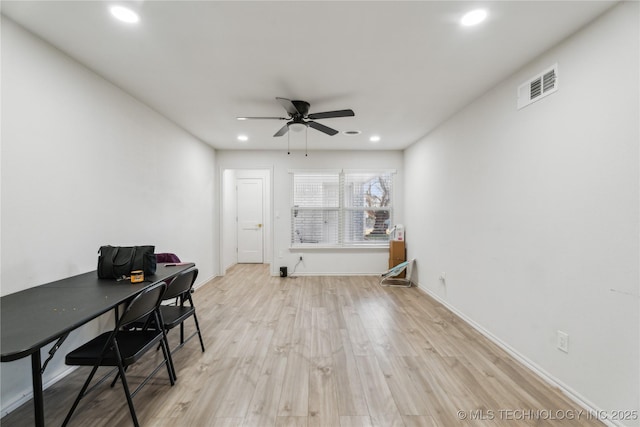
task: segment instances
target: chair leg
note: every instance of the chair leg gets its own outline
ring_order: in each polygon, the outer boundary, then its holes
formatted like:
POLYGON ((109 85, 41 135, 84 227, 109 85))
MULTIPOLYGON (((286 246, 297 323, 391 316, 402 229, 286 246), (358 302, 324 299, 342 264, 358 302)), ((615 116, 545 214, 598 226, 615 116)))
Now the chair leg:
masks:
POLYGON ((200 330, 198 320, 195 312, 194 311, 193 315, 196 327, 197 332, 199 339, 202 351, 203 352, 205 352, 205 349, 202 336, 200 330))
MULTIPOLYGON (((112 389, 119 378, 120 376, 120 372, 118 371, 114 379, 110 385, 110 386, 112 389)), ((126 373, 127 367, 124 368, 124 369, 126 373)))
POLYGON ((163 327, 162 331, 163 337, 160 342, 160 346, 162 346, 163 351, 169 374, 171 385, 173 386, 177 378, 174 364, 172 358, 167 336, 167 331, 163 327))
MULTIPOLYGON (((169 375, 171 386, 175 384, 177 377, 175 373, 175 369, 171 355, 170 347, 169 346, 167 336, 167 331, 164 327, 160 327, 163 336, 160 345, 162 346, 163 352, 169 375)), ((156 325, 160 326, 164 324, 160 310, 155 310, 154 315, 156 325)))
POLYGON ((132 398, 129 390, 127 380, 126 381, 125 369, 123 366, 119 350, 117 343, 114 343, 114 349, 118 366, 119 373, 127 401, 131 416, 135 427, 139 427, 139 425, 133 404, 132 398))
POLYGON ((174 385, 177 378, 171 356, 171 352, 170 352, 168 343, 166 339, 166 334, 160 344, 161 345, 165 360, 165 362, 169 376, 171 386, 174 385))
POLYGON ((120 365, 119 370, 122 382, 123 387, 126 397, 130 412, 133 422, 135 427, 139 427, 139 425, 133 404, 133 402, 129 391, 128 386, 124 372, 124 370, 120 365))
POLYGON ((89 385, 99 366, 97 363, 93 368, 90 374, 84 384, 72 406, 64 420, 62 426, 65 427, 70 420, 74 412, 87 389, 89 385))

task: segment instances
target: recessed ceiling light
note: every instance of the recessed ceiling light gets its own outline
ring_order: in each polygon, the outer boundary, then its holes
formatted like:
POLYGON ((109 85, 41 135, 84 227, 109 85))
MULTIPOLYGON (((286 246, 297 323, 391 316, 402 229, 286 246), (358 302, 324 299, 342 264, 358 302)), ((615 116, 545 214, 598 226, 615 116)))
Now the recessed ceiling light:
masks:
POLYGON ((477 9, 467 13, 462 17, 460 21, 461 25, 466 26, 473 26, 478 24, 485 20, 487 16, 487 11, 483 9, 477 9))
POLYGON ((357 130, 351 130, 347 131, 343 131, 343 134, 350 136, 357 135, 361 134, 361 131, 357 130))
POLYGON ((248 141, 248 139, 249 139, 247 135, 238 135, 237 139, 240 141, 244 141, 242 142, 248 141))
POLYGON ((112 6, 110 9, 111 14, 117 19, 123 22, 128 23, 137 23, 139 20, 139 15, 135 12, 127 7, 121 6, 112 6))
POLYGON ((374 135, 369 138, 370 142, 379 142, 381 138, 377 135, 374 135))

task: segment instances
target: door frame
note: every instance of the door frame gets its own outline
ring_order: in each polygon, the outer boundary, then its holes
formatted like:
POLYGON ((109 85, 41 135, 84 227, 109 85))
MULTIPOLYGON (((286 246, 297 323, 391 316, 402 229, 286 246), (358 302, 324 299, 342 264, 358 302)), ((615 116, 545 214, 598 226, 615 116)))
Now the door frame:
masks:
POLYGON ((220 276, 224 276, 227 269, 236 264, 238 260, 237 247, 237 193, 236 180, 241 179, 262 179, 263 185, 263 222, 264 226, 263 237, 263 264, 269 264, 271 271, 273 260, 273 226, 272 221, 273 197, 272 184, 273 170, 264 168, 248 169, 226 168, 220 171, 219 237, 219 256, 220 276))

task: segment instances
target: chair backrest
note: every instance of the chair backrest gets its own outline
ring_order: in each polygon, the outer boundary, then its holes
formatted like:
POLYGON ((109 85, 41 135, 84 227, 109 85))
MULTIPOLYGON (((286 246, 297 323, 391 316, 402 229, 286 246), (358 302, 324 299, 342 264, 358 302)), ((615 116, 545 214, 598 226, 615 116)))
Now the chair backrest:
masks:
POLYGON ((166 282, 160 282, 147 288, 138 294, 129 304, 120 318, 116 330, 117 330, 132 323, 145 318, 151 314, 158 308, 162 300, 167 287, 166 282))
POLYGON ((189 291, 193 285, 197 277, 198 273, 198 268, 193 267, 179 274, 174 278, 173 278, 168 287, 163 299, 169 299, 177 297, 189 291))

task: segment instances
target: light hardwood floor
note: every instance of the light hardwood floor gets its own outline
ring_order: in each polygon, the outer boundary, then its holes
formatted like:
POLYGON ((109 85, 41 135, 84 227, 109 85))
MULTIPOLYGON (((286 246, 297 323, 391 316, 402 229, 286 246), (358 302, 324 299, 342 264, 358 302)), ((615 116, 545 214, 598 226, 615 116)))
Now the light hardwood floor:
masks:
MULTIPOLYGON (((270 277, 267 265, 236 265, 227 275, 199 288, 194 296, 207 352, 202 353, 195 338, 173 356, 179 380, 172 388, 163 369, 133 398, 141 425, 147 426, 345 426, 601 426, 557 390, 553 389, 438 303, 416 288, 380 288, 376 277, 308 277, 288 278, 270 277)), ((132 426, 121 384, 111 390, 107 381, 82 400, 70 426, 132 426)), ((47 425, 60 425, 89 370, 82 367, 44 392, 47 425)), ((1 420, 2 426, 29 426, 33 424, 31 401, 1 420)), ((152 351, 148 361, 131 368, 127 376, 133 389, 161 354, 152 351)), ((169 337, 174 345, 179 331, 172 330, 169 337)), ((188 330, 193 331, 193 321, 188 319, 188 330)))

